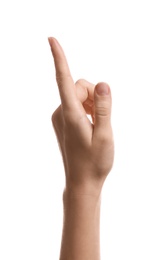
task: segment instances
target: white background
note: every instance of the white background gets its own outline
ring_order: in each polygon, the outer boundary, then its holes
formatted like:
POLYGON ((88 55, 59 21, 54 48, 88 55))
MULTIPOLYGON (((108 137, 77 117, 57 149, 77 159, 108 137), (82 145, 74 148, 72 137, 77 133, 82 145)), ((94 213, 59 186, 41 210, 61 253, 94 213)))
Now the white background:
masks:
POLYGON ((47 39, 49 35, 57 38, 65 51, 74 80, 84 78, 95 84, 103 80, 110 84, 113 98, 112 119, 115 141, 115 159, 114 166, 104 185, 102 197, 101 218, 101 252, 102 260, 127 260, 164 259, 164 150, 164 101, 164 15, 163 1, 153 1, 83 0, 44 0, 13 1, 1 0, 0 5, 0 260, 18 259, 29 260, 53 260, 59 258, 63 215, 62 194, 65 183, 62 161, 51 122, 51 115, 60 103, 53 61, 47 39))

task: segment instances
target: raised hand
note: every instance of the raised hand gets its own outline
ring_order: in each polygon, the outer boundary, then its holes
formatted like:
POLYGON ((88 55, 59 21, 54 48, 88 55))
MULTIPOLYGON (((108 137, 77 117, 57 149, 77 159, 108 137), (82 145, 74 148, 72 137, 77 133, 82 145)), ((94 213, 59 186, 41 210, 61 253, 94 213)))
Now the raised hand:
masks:
POLYGON ((111 122, 111 107, 112 103, 111 92, 109 85, 103 82, 98 83, 96 86, 85 80, 81 79, 74 83, 67 61, 61 46, 55 38, 50 37, 49 42, 54 60, 56 72, 56 79, 58 86, 61 100, 61 104, 55 111, 52 116, 52 121, 59 145, 62 156, 65 169, 66 183, 66 189, 83 194, 96 195, 100 193, 103 184, 112 167, 114 158, 114 143, 111 122), (87 114, 91 115, 92 122, 88 119, 87 114))

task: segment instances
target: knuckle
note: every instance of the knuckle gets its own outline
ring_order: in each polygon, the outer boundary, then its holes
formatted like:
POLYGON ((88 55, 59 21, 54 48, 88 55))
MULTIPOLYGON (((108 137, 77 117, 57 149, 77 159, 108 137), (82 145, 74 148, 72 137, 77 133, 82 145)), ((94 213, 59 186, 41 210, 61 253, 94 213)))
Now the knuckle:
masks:
POLYGON ((58 123, 61 119, 62 115, 61 106, 60 106, 52 113, 51 118, 52 123, 56 125, 57 123, 58 125, 58 123))
POLYGON ((64 80, 66 80, 71 78, 71 75, 69 74, 62 74, 64 75, 57 73, 56 74, 56 80, 59 86, 61 86, 64 80))
POLYGON ((83 85, 86 81, 85 79, 81 78, 78 80, 77 80, 75 84, 83 85))
POLYGON ((100 107, 95 110, 97 111, 95 111, 98 116, 108 117, 110 113, 108 109, 103 107, 100 107))
POLYGON ((62 86, 63 80, 61 77, 57 77, 56 75, 56 81, 59 88, 62 86))
POLYGON ((51 121, 54 128, 55 131, 56 129, 58 124, 57 121, 56 113, 54 112, 51 116, 51 121))
POLYGON ((55 111, 54 111, 51 116, 51 121, 54 122, 56 118, 56 114, 55 111))
POLYGON ((104 116, 108 117, 110 114, 110 106, 108 102, 103 103, 105 104, 99 104, 101 105, 97 104, 97 106, 95 108, 95 113, 100 116, 104 116))

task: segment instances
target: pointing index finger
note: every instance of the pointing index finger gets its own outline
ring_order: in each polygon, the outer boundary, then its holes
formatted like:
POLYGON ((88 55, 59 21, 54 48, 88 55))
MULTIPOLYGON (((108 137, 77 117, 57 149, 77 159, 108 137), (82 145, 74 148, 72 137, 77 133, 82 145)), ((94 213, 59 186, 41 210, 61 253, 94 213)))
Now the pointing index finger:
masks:
POLYGON ((58 86, 62 104, 64 108, 72 108, 76 102, 77 101, 75 89, 75 85, 71 75, 67 61, 63 50, 58 41, 53 37, 49 37, 48 39, 51 49, 54 60, 55 67, 56 71, 56 79, 58 86))

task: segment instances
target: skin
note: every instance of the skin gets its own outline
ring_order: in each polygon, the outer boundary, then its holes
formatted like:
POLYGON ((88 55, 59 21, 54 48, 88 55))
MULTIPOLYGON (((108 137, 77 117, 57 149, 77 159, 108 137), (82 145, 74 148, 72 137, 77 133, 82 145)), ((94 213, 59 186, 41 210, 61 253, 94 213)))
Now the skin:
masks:
POLYGON ((108 84, 100 81, 96 86, 88 81, 81 79, 74 83, 64 52, 58 41, 54 37, 48 38, 54 60, 56 74, 56 78, 61 100, 61 105, 56 109, 52 115, 52 122, 56 135, 63 160, 65 172, 65 188, 63 194, 63 208, 64 216, 60 256, 60 260, 100 260, 100 236, 99 232, 100 218, 101 192, 105 180, 112 168, 114 159, 114 143, 111 122, 111 111, 112 103, 111 90, 108 84), (91 116, 92 122, 88 119, 87 114, 91 116), (98 94, 97 90, 101 91, 102 95, 98 94))

